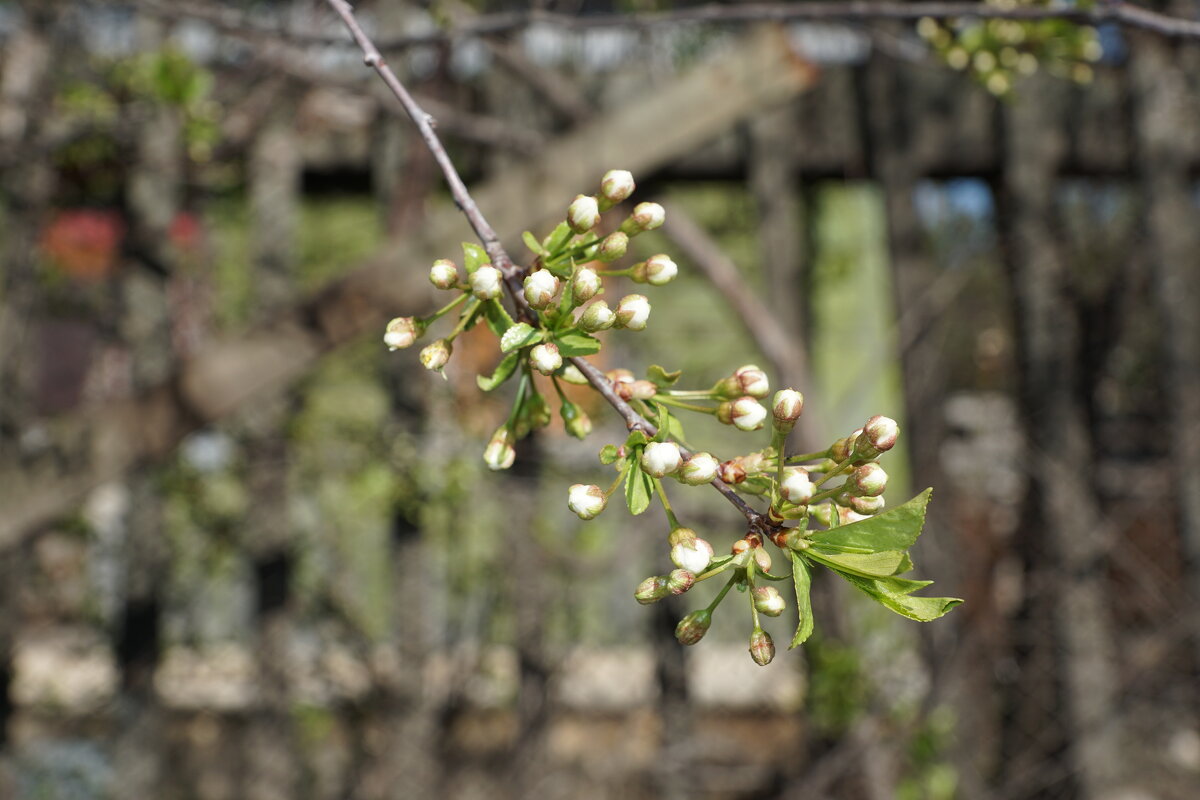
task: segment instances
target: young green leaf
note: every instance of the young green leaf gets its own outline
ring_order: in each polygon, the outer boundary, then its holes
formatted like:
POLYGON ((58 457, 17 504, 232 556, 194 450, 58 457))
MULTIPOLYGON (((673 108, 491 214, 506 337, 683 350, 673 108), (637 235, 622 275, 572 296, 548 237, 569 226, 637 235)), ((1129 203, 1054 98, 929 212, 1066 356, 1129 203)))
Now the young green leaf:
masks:
POLYGON ((545 336, 545 331, 534 328, 526 322, 519 322, 512 326, 501 336, 501 351, 507 353, 520 348, 540 342, 545 336))
POLYGON ((631 460, 629 469, 626 474, 625 495, 628 508, 633 515, 638 515, 646 511, 650 505, 652 486, 650 477, 643 472, 636 460, 631 460))
POLYGON ((477 376, 477 383, 481 390, 487 392, 492 391, 509 379, 515 371, 519 362, 519 352, 513 352, 503 358, 490 377, 477 376))
POLYGON ((544 251, 552 256, 558 254, 571 237, 573 232, 565 221, 559 224, 542 242, 544 251))
POLYGON ((814 628, 810 594, 811 590, 811 575, 807 562, 795 550, 788 550, 792 563, 792 575, 794 580, 798 618, 798 627, 789 648, 794 648, 808 639, 812 633, 814 628))
MULTIPOLYGON (((927 622, 939 618, 956 606, 962 603, 962 599, 942 597, 912 597, 906 591, 896 592, 893 587, 893 582, 904 579, 874 579, 846 573, 839 573, 843 578, 878 602, 896 613, 917 621, 927 622)), ((927 586, 928 582, 907 581, 903 583, 923 583, 927 586)))
POLYGON ((608 444, 603 447, 600 452, 599 457, 601 464, 608 465, 615 463, 619 456, 619 449, 616 445, 608 444))
POLYGON ((548 254, 543 246, 530 231, 525 231, 522 235, 523 241, 530 251, 539 256, 544 256, 548 254))
POLYGON ((472 274, 481 266, 490 263, 490 259, 485 250, 480 246, 476 244, 468 242, 463 242, 462 245, 464 256, 464 267, 468 275, 472 274))
POLYGON ((483 303, 483 313, 490 329, 497 337, 501 337, 507 330, 515 324, 498 299, 493 299, 483 303))
POLYGON ((814 544, 861 548, 868 552, 906 550, 912 546, 920 535, 932 489, 928 489, 904 504, 867 519, 814 533, 812 537, 814 544))
POLYGON ((555 336, 553 340, 558 347, 560 355, 564 358, 592 355, 600 351, 601 345, 599 340, 588 334, 576 330, 562 333, 555 336))
POLYGON ((625 446, 628 452, 633 452, 634 448, 645 446, 650 440, 642 430, 638 429, 629 433, 625 442, 625 446))
POLYGON ((890 577, 912 569, 912 563, 907 552, 897 550, 862 553, 831 552, 817 543, 807 551, 807 556, 841 572, 848 572, 867 577, 890 577))
POLYGON ((664 368, 658 365, 651 365, 647 371, 647 378, 660 389, 667 389, 675 384, 681 376, 682 371, 667 372, 664 368))

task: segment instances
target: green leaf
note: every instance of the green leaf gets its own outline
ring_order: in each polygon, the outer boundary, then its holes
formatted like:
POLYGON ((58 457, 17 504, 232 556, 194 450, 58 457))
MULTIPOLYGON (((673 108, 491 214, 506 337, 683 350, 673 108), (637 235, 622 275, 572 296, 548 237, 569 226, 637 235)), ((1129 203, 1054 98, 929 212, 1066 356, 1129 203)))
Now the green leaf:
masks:
POLYGON ((927 584, 931 582, 909 581, 894 578, 886 579, 875 579, 839 572, 843 578, 878 602, 896 613, 917 621, 927 622, 939 618, 953 608, 962 603, 962 599, 943 597, 914 597, 909 595, 909 591, 896 591, 894 585, 895 581, 903 581, 902 585, 911 584, 927 584))
POLYGON ((523 241, 530 251, 540 256, 547 256, 547 251, 531 232, 525 231, 522 235, 523 241))
POLYGON ((666 389, 672 386, 677 382, 681 375, 682 371, 667 372, 664 368, 658 365, 651 365, 647 371, 647 378, 660 389, 666 389))
POLYGON ((643 472, 636 461, 631 461, 629 470, 626 475, 625 490, 625 495, 628 508, 633 515, 638 515, 646 511, 650 504, 652 486, 650 477, 643 472))
POLYGON ((572 232, 568 224, 564 221, 559 224, 542 242, 544 251, 552 256, 558 253, 572 236, 572 232))
POLYGON ((485 264, 490 264, 490 259, 485 250, 480 246, 476 244, 468 242, 463 242, 462 247, 464 255, 464 266, 468 276, 485 264))
POLYGON ((502 337, 505 332, 515 324, 498 299, 493 299, 483 303, 483 310, 488 326, 497 337, 502 337))
POLYGON ((625 446, 628 452, 633 452, 635 448, 640 448, 651 441, 642 430, 638 429, 629 433, 625 442, 625 446))
POLYGON ((501 337, 501 351, 507 353, 520 348, 540 342, 545 336, 545 331, 534 328, 526 322, 519 322, 508 329, 501 337))
POLYGON ((667 429, 669 437, 688 446, 686 436, 681 422, 679 418, 673 414, 668 413, 666 418, 667 424, 667 429))
POLYGON ((490 377, 477 376, 477 383, 480 389, 486 392, 494 390, 512 376, 519 362, 519 352, 514 352, 504 357, 490 377))
POLYGON ((576 330, 572 330, 557 335, 553 340, 559 349, 559 353, 564 359, 574 357, 591 355, 600 351, 601 347, 600 341, 589 334, 576 330))
POLYGON ((907 552, 898 550, 882 551, 871 553, 833 553, 825 551, 819 544, 807 551, 809 557, 841 572, 848 572, 867 577, 890 577, 912 569, 912 563, 907 552))
POLYGON ((807 562, 795 551, 789 550, 792 562, 792 575, 794 580, 798 618, 798 627, 788 649, 794 648, 808 639, 812 633, 814 628, 810 594, 811 590, 811 575, 807 562))
POLYGON ((619 456, 619 448, 615 445, 609 444, 604 446, 600 452, 599 457, 601 464, 608 465, 615 463, 619 456))
POLYGON ((912 546, 920 535, 932 489, 927 489, 919 495, 906 503, 865 520, 814 533, 812 537, 813 544, 859 548, 872 553, 884 551, 906 550, 912 546))

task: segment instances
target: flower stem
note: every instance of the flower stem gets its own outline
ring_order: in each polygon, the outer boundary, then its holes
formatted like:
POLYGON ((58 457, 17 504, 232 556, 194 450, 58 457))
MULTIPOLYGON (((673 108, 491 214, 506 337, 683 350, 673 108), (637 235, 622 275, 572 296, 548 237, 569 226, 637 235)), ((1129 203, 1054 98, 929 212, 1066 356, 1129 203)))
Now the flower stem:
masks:
POLYGON ((827 450, 812 453, 793 455, 786 458, 787 464, 796 464, 816 460, 828 458, 830 450, 826 449, 827 450))
POLYGON ((653 480, 656 492, 658 495, 672 529, 673 530, 681 526, 672 508, 664 490, 661 479, 655 478, 653 480))
POLYGON ((729 580, 710 604, 707 608, 708 613, 713 613, 717 607, 722 601, 737 581, 736 572, 729 580))
POLYGON ((653 398, 657 401, 669 406, 711 415, 716 413, 716 409, 683 402, 674 399, 670 396, 666 396, 658 394, 653 398))

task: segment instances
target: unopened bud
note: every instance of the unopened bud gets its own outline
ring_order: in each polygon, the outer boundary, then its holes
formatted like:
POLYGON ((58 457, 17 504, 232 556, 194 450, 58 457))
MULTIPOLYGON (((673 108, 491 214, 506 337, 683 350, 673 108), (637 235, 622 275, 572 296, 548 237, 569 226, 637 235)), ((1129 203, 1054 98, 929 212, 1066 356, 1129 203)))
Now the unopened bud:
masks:
POLYGON ((591 520, 604 510, 608 501, 600 486, 592 485, 575 484, 569 487, 568 496, 568 506, 570 510, 583 520, 591 520))
POLYGON ((486 465, 492 470, 502 470, 511 467, 515 459, 515 450, 512 443, 513 435, 511 430, 506 424, 496 430, 485 449, 483 457, 486 465))
POLYGON ((694 454, 686 460, 680 471, 680 477, 685 484, 692 485, 700 485, 709 483, 717 477, 720 464, 715 457, 708 453, 704 452, 694 454))
POLYGON ((704 539, 694 537, 691 542, 680 542, 672 547, 670 555, 672 562, 678 567, 696 574, 702 574, 713 558, 714 551, 711 545, 704 539))
POLYGON ((740 430, 748 432, 756 430, 762 427, 767 415, 766 409, 751 396, 742 396, 730 404, 729 417, 732 424, 740 430))
POLYGON ((886 489, 888 477, 883 468, 877 462, 868 462, 855 468, 850 477, 850 482, 853 487, 854 493, 864 497, 875 497, 883 494, 886 489))
POLYGON ((830 456, 836 462, 842 462, 848 458, 852 450, 854 441, 857 437, 856 433, 850 436, 836 440, 830 447, 830 456))
POLYGON ((884 416, 876 415, 869 420, 863 428, 863 432, 868 442, 879 452, 886 452, 894 446, 898 438, 899 428, 895 420, 884 416))
POLYGON ((604 373, 606 378, 615 385, 631 383, 635 380, 635 376, 630 370, 623 368, 614 368, 604 373))
POLYGON ((566 382, 575 385, 588 385, 588 380, 578 368, 572 364, 567 364, 561 368, 560 378, 566 382))
POLYGON ((581 329, 588 332, 594 332, 610 328, 615 324, 616 316, 605 301, 597 300, 591 304, 579 318, 578 324, 581 329))
POLYGON ((757 366, 751 364, 738 368, 733 374, 741 389, 741 394, 759 399, 764 398, 769 394, 769 379, 765 372, 757 366))
POLYGON ((748 553, 753 548, 754 544, 745 537, 734 542, 731 548, 731 553, 736 556, 744 553, 748 553))
POLYGON ((719 476, 724 483, 732 485, 741 483, 746 480, 747 474, 745 469, 736 458, 720 463, 718 472, 719 476))
POLYGON ((675 636, 678 642, 683 645, 694 645, 702 639, 710 627, 712 617, 711 612, 706 609, 701 609, 689 613, 679 621, 675 630, 675 636))
POLYGON ((795 467, 788 467, 784 469, 783 478, 780 488, 781 494, 786 501, 795 505, 806 505, 816 492, 816 488, 812 482, 806 469, 795 467))
POLYGON ((570 401, 564 401, 559 411, 564 421, 564 428, 571 435, 579 439, 583 439, 592 432, 592 423, 588 415, 576 404, 570 401))
POLYGON ((679 568, 668 574, 668 589, 672 595, 679 595, 684 593, 690 589, 695 583, 695 576, 692 572, 682 568, 679 568))
POLYGON ((668 584, 668 576, 652 576, 641 582, 635 591, 635 598, 640 604, 647 605, 660 601, 671 593, 668 584))
POLYGON ((453 289, 458 285, 459 277, 458 267, 454 262, 447 259, 437 259, 432 266, 429 275, 431 283, 439 289, 446 290, 453 289))
POLYGON ((681 544, 690 544, 696 541, 698 537, 693 529, 681 526, 673 529, 668 536, 668 542, 671 547, 681 544))
POLYGON ((531 366, 543 375, 550 375, 562 367, 563 359, 556 344, 551 342, 538 344, 531 349, 529 358, 531 366))
POLYGON ((470 275, 471 290, 473 295, 480 300, 487 300, 499 297, 502 291, 502 275, 500 270, 490 265, 482 265, 470 275))
POLYGON ((616 393, 624 399, 629 400, 647 400, 656 396, 658 389, 651 381, 645 380, 636 380, 634 381, 617 383, 614 387, 616 393))
POLYGON ((884 509, 885 505, 885 501, 883 497, 879 496, 852 496, 849 500, 848 507, 853 511, 864 516, 871 516, 878 513, 884 509))
POLYGON ((632 174, 625 170, 610 170, 603 177, 601 183, 601 204, 610 207, 625 200, 632 195, 636 187, 632 174))
POLYGON ((586 233, 596 226, 600 220, 600 213, 597 200, 594 196, 578 195, 568 208, 567 215, 567 221, 570 228, 577 234, 582 234, 586 233))
POLYGON ((803 411, 803 395, 796 390, 788 388, 776 392, 773 399, 772 413, 777 426, 790 430, 803 411))
POLYGON ((384 338, 385 345, 391 350, 406 348, 411 346, 423 333, 423 324, 418 320, 412 317, 400 317, 390 320, 386 327, 384 338))
POLYGON ((598 273, 589 268, 580 268, 572 280, 572 295, 574 304, 579 305, 593 298, 601 289, 601 279, 598 273))
POLYGON ((754 588, 753 597, 753 602, 756 609, 759 613, 772 617, 778 617, 786 609, 786 602, 778 590, 772 586, 762 586, 754 588))
POLYGON ((764 548, 760 546, 754 548, 753 555, 755 562, 760 571, 769 573, 772 565, 772 559, 769 552, 764 548))
POLYGON ((638 294, 631 294, 622 298, 617 307, 615 325, 616 327, 636 331, 645 330, 650 312, 650 304, 645 296, 638 294))
POLYGON ((525 297, 531 308, 541 310, 549 306, 558 290, 560 280, 546 269, 539 269, 527 276, 523 283, 525 297))
POLYGON ((766 666, 772 661, 775 655, 775 647, 772 639, 768 633, 760 628, 756 628, 751 634, 749 650, 752 658, 757 665, 766 666))
POLYGON ((682 457, 678 445, 672 442, 650 442, 645 447, 642 453, 640 461, 642 469, 648 474, 656 478, 660 478, 675 472, 681 467, 682 457))
POLYGON ((622 224, 620 229, 628 235, 633 236, 643 232, 653 230, 661 226, 665 220, 665 211, 661 205, 651 202, 644 202, 635 206, 633 213, 622 224))
POLYGON ((645 280, 653 286, 662 286, 671 282, 678 275, 678 265, 665 254, 657 254, 646 260, 644 268, 645 280))
POLYGON ((628 235, 620 231, 616 231, 604 238, 599 245, 596 252, 597 259, 603 262, 612 262, 624 256, 627 251, 629 240, 628 235))
POLYGON ((420 362, 427 369, 440 372, 447 363, 452 353, 452 344, 443 338, 428 345, 422 349, 419 355, 420 362))

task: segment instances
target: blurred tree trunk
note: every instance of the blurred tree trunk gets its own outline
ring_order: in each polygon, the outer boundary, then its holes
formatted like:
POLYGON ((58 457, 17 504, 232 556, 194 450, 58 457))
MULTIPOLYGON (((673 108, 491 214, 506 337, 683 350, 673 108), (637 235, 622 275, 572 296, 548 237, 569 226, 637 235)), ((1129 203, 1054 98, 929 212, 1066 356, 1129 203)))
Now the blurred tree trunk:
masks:
POLYGON ((1083 798, 1097 798, 1112 790, 1123 775, 1117 698, 1116 651, 1107 599, 1106 548, 1097 523, 1096 496, 1090 484, 1092 448, 1084 398, 1080 398, 1080 331, 1071 278, 1056 222, 1056 179, 1067 145, 1061 110, 1066 107, 1066 84, 1041 76, 1021 83, 1005 117, 1005 163, 1000 216, 1013 298, 1020 378, 1020 414, 1028 447, 1027 460, 1032 476, 1017 545, 1023 553, 1025 581, 1015 657, 1020 672, 1009 686, 1006 738, 1001 780, 1014 796, 1027 796, 1048 783, 1075 780, 1083 798), (1065 749, 1069 754, 1071 768, 1049 778, 1043 772, 1065 749))

